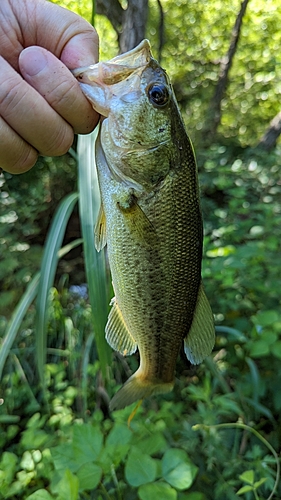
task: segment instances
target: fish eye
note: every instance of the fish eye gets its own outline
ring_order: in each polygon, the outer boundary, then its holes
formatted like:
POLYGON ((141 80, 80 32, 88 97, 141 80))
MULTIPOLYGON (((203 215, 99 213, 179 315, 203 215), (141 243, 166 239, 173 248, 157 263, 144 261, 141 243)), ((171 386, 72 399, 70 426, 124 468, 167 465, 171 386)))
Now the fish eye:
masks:
POLYGON ((165 85, 158 83, 154 83, 149 86, 148 91, 148 97, 152 104, 158 107, 162 107, 166 105, 169 101, 169 97, 170 97, 168 89, 165 85))

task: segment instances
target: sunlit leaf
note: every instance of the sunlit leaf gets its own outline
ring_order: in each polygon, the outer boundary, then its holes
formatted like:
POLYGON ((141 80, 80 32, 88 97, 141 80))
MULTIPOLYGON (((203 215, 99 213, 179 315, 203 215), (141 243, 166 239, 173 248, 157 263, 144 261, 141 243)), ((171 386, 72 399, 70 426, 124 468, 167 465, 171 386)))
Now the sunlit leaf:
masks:
POLYGON ((176 490, 166 483, 162 482, 157 482, 155 483, 151 483, 145 484, 139 487, 138 491, 138 495, 141 500, 154 500, 158 499, 165 500, 177 500, 177 494, 176 490))
POLYGON ((79 187, 79 208, 83 241, 84 254, 86 275, 89 289, 89 296, 92 312, 92 318, 96 344, 103 374, 105 377, 107 372, 107 367, 110 363, 110 349, 105 339, 105 326, 107 319, 109 304, 107 275, 105 257, 104 251, 96 252, 95 245, 94 230, 100 206, 100 196, 96 169, 95 166, 95 143, 97 131, 87 136, 79 136, 78 147, 79 187))
POLYGON ((87 490, 91 490, 97 487, 101 479, 102 474, 102 470, 100 466, 92 463, 87 462, 80 467, 77 472, 77 476, 79 480, 79 489, 80 491, 87 490))
POLYGON ((132 486, 137 487, 144 484, 149 483, 155 480, 157 467, 156 461, 146 454, 140 453, 137 449, 133 449, 129 455, 126 463, 125 470, 125 477, 128 483, 132 486))
POLYGON ((246 471, 240 475, 239 474, 239 479, 252 485, 254 484, 254 472, 253 470, 249 470, 247 471, 246 471))
POLYGON ((53 498, 47 490, 43 489, 40 489, 35 492, 27 497, 26 496, 26 500, 52 500, 53 498))
POLYGON ((53 219, 46 241, 41 267, 40 279, 38 287, 38 291, 36 305, 35 332, 36 332, 36 357, 38 370, 42 384, 44 385, 44 367, 46 359, 46 347, 47 325, 49 310, 49 296, 50 288, 53 284, 59 257, 58 252, 61 247, 65 232, 65 229, 74 206, 77 202, 78 196, 76 193, 72 193, 64 198, 60 204, 53 219))
POLYGON ((192 484, 198 471, 198 467, 193 464, 189 459, 185 451, 177 449, 168 449, 165 453, 162 460, 162 470, 163 478, 172 486, 180 490, 188 489, 192 484))

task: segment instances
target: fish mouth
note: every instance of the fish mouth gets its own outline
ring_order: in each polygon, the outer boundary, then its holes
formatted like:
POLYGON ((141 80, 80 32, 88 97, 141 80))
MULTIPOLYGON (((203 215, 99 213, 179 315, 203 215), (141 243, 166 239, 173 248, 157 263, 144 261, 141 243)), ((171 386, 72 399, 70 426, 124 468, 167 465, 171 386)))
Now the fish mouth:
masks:
POLYGON ((128 52, 117 56, 109 62, 101 62, 85 67, 77 68, 72 71, 73 75, 82 83, 96 83, 100 85, 113 85, 122 81, 129 77, 133 73, 143 69, 144 67, 148 65, 153 58, 152 57, 150 44, 148 40, 144 39, 140 44, 128 52))

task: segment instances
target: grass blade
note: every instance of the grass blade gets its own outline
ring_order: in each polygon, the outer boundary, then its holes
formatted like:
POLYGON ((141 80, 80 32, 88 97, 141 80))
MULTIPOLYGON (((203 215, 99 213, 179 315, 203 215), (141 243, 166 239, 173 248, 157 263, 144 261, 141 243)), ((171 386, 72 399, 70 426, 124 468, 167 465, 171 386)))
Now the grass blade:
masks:
MULTIPOLYGON (((37 294, 40 277, 40 272, 38 272, 33 278, 23 295, 20 301, 15 309, 11 318, 7 326, 5 335, 2 342, 0 350, 0 381, 5 363, 16 337, 24 317, 37 294)), ((82 243, 83 240, 81 238, 77 239, 61 248, 58 252, 58 257, 60 258, 66 254, 71 250, 82 243)), ((65 351, 63 351, 65 356, 65 351)))
POLYGON ((95 142, 98 131, 94 131, 92 134, 85 136, 79 136, 78 145, 79 187, 79 205, 80 217, 84 247, 84 256, 86 273, 89 290, 89 296, 92 312, 94 330, 97 349, 103 375, 105 378, 108 365, 110 364, 110 350, 106 342, 104 333, 108 310, 108 293, 106 264, 104 251, 97 252, 95 248, 94 237, 94 229, 100 206, 100 196, 96 169, 95 166, 95 142))
POLYGON ((3 339, 0 351, 0 379, 1 379, 4 366, 7 358, 14 342, 23 319, 28 309, 32 303, 36 296, 40 277, 40 273, 37 273, 29 284, 20 301, 16 307, 10 320, 7 326, 6 333, 3 339))
POLYGON ((50 288, 53 284, 59 258, 59 252, 63 239, 68 221, 78 197, 78 193, 72 193, 63 199, 59 206, 52 222, 51 227, 47 236, 44 252, 41 267, 41 271, 36 306, 35 330, 36 334, 36 357, 39 376, 44 387, 44 375, 43 368, 46 362, 47 326, 49 307, 49 292, 50 288))

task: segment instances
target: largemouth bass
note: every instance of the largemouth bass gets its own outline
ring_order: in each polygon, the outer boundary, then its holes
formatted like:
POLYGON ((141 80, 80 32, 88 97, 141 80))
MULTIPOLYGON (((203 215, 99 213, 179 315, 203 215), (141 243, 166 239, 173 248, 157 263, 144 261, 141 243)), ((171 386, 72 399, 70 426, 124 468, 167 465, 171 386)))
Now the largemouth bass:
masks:
POLYGON ((202 243, 203 238, 196 163, 192 146, 185 130, 171 84, 166 73, 152 57, 149 42, 145 40, 134 49, 109 61, 74 70, 83 91, 101 117, 100 130, 96 145, 96 160, 102 203, 95 231, 97 250, 102 249, 107 243, 108 255, 115 295, 106 327, 106 338, 111 347, 124 355, 130 355, 139 349, 141 365, 115 395, 109 405, 112 410, 122 408, 138 400, 152 395, 171 391, 174 385, 176 359, 183 342, 186 355, 191 363, 198 364, 212 351, 215 336, 212 311, 204 292, 201 277, 202 243))

